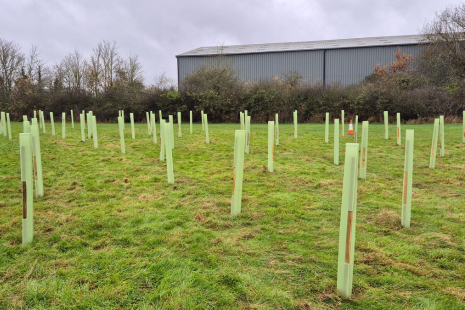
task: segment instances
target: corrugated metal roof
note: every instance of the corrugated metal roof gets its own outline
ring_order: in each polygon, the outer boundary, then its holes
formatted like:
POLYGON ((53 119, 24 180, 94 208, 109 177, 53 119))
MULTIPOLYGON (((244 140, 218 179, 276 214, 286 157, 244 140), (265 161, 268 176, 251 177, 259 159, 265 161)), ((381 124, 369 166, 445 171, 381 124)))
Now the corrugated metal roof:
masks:
POLYGON ((204 56, 221 54, 226 55, 242 54, 261 53, 274 52, 297 51, 308 50, 331 49, 381 46, 404 45, 425 43, 425 38, 421 35, 405 35, 403 36, 391 36, 364 38, 360 38, 333 40, 300 42, 280 43, 258 44, 242 45, 220 46, 201 47, 176 56, 176 57, 191 56, 204 56))

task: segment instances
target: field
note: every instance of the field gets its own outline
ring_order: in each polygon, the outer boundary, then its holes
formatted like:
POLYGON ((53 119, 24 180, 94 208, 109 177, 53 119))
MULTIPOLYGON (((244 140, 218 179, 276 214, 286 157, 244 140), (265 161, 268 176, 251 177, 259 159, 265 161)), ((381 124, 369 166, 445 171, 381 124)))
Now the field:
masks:
POLYGON ((73 130, 67 123, 67 138, 62 140, 60 123, 56 123, 57 135, 52 137, 49 122, 41 139, 45 197, 34 200, 35 233, 33 243, 21 245, 21 191, 18 136, 23 123, 12 123, 13 141, 0 137, 0 309, 352 309, 465 309, 465 145, 461 143, 461 125, 445 124, 445 157, 437 157, 435 169, 428 169, 433 125, 402 125, 402 146, 396 145, 394 124, 390 126, 390 140, 384 140, 383 124, 370 124, 369 133, 367 179, 358 181, 358 196, 353 296, 349 299, 342 297, 336 290, 338 243, 345 143, 354 141, 352 136, 340 137, 340 167, 333 164, 332 124, 329 144, 324 143, 324 124, 300 124, 298 139, 293 139, 293 124, 280 124, 280 145, 275 148, 273 173, 267 172, 267 125, 252 123, 250 154, 245 155, 242 213, 232 218, 229 213, 232 190, 234 131, 241 128, 236 124, 209 124, 211 144, 205 144, 205 136, 200 124, 194 124, 194 134, 190 135, 188 125, 184 123, 182 139, 175 132, 174 166, 175 184, 167 184, 166 163, 159 161, 159 144, 154 144, 148 135, 146 124, 136 124, 136 140, 131 140, 130 125, 126 124, 126 155, 120 154, 118 124, 98 124, 99 149, 94 149, 92 140, 80 141, 79 122, 73 130), (412 214, 412 225, 409 230, 400 225, 405 129, 415 129, 412 214))

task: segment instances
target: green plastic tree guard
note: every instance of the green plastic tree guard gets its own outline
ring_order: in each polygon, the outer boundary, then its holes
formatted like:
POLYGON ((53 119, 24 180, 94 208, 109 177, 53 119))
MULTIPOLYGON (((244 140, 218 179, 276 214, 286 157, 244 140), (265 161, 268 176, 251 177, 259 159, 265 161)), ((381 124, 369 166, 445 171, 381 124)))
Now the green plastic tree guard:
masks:
POLYGON ((7 124, 8 130, 9 140, 12 140, 12 138, 11 125, 10 120, 9 113, 6 114, 7 120, 7 124))
POLYGON ((66 123, 66 116, 64 111, 62 114, 62 139, 65 139, 66 123))
POLYGON ((160 157, 159 155, 160 161, 164 161, 165 159, 165 137, 164 133, 166 120, 160 119, 160 157))
MULTIPOLYGON (((161 121, 162 117, 162 112, 163 111, 159 110, 159 118, 161 121)), ((161 129, 160 128, 160 130, 161 130, 161 129)))
POLYGON ((73 130, 74 128, 74 121, 73 110, 70 111, 71 115, 72 127, 73 130))
POLYGON ((5 112, 1 112, 1 124, 0 133, 3 133, 4 137, 6 137, 6 130, 7 132, 6 125, 6 116, 5 112))
POLYGON ((440 147, 440 155, 442 158, 445 154, 444 137, 444 117, 442 114, 439 119, 440 131, 439 135, 440 147))
POLYGON ((20 147, 21 169, 22 195, 22 215, 23 213, 22 222, 22 243, 27 244, 33 240, 33 179, 32 156, 32 135, 29 133, 19 133, 20 147))
POLYGON ((268 121, 268 170, 269 172, 273 172, 274 160, 274 122, 272 121, 268 121))
POLYGON ((430 163, 429 168, 430 168, 434 169, 435 167, 436 156, 437 150, 437 144, 439 128, 439 120, 437 117, 434 122, 434 126, 433 135, 431 152, 430 163))
POLYGON ((384 128, 385 138, 387 141, 389 137, 388 133, 389 135, 388 124, 388 111, 384 111, 384 128))
POLYGON ((209 139, 208 122, 207 114, 204 113, 203 115, 204 117, 204 126, 206 134, 206 143, 208 144, 210 143, 209 139))
POLYGON ((120 136, 121 153, 124 154, 125 154, 125 147, 124 134, 123 121, 122 117, 118 117, 119 132, 120 136))
POLYGON ((23 132, 26 133, 31 133, 30 128, 30 122, 26 120, 27 121, 23 121, 23 132))
POLYGON ((92 124, 93 136, 94 148, 98 148, 98 142, 97 129, 96 116, 93 115, 92 118, 92 124))
POLYGON ((397 141, 397 145, 401 145, 401 126, 400 113, 397 113, 397 141))
POLYGON ((34 177, 35 181, 36 197, 43 197, 44 193, 43 184, 42 170, 41 155, 40 147, 39 128, 37 124, 31 125, 31 126, 31 128, 33 157, 34 177))
POLYGON ((345 135, 344 126, 344 121, 345 117, 344 114, 344 110, 341 110, 341 125, 342 133, 341 133, 343 137, 345 135))
POLYGON ((151 115, 151 121, 152 119, 151 125, 153 137, 153 143, 156 144, 158 143, 157 139, 156 122, 155 114, 153 112, 151 115))
POLYGON ((85 119, 85 110, 82 110, 82 114, 84 118, 84 122, 83 120, 84 126, 84 130, 86 127, 85 122, 86 124, 85 119))
POLYGON ((85 122, 84 113, 82 113, 81 115, 80 113, 80 117, 81 133, 81 141, 84 142, 85 142, 85 122))
POLYGON ((465 143, 465 111, 463 111, 463 127, 462 125, 463 129, 462 138, 462 143, 465 143))
POLYGON ((346 143, 346 149, 343 186, 339 243, 338 268, 337 277, 337 288, 343 296, 350 297, 352 291, 353 279, 354 257, 355 244, 356 222, 357 198, 357 175, 358 151, 359 147, 358 143, 346 143))
POLYGON ((165 142, 166 155, 167 169, 167 173, 168 183, 170 184, 174 184, 173 159, 172 156, 172 149, 170 143, 169 131, 172 131, 172 126, 171 128, 170 124, 165 124, 164 132, 165 142))
POLYGON ((93 131, 92 128, 92 111, 89 111, 87 114, 87 123, 88 135, 88 139, 91 139, 93 131))
POLYGON ((297 132, 298 128, 297 129, 298 124, 297 117, 297 110, 295 110, 293 115, 294 125, 294 138, 297 138, 298 136, 297 132))
POLYGON ((38 115, 39 119, 39 129, 42 129, 42 111, 39 109, 38 115))
POLYGON ((173 151, 174 147, 174 124, 173 115, 169 115, 169 117, 170 131, 169 129, 170 137, 171 141, 170 142, 171 148, 173 151))
POLYGON ((328 143, 329 141, 329 114, 330 113, 326 112, 325 123, 325 143, 328 143))
POLYGON ((248 112, 246 109, 244 112, 244 127, 245 125, 244 129, 247 130, 247 122, 248 112))
POLYGON ((178 137, 182 137, 181 126, 181 112, 177 112, 178 128, 178 137))
POLYGON ((205 111, 201 110, 201 115, 202 127, 202 131, 206 130, 205 129, 204 122, 204 112, 205 111))
POLYGON ((192 117, 192 111, 190 111, 190 134, 194 133, 193 132, 193 128, 192 117))
POLYGON ((240 120, 241 130, 245 130, 244 125, 244 113, 242 112, 240 112, 240 120))
POLYGON ((275 141, 277 147, 279 144, 279 116, 277 112, 275 115, 275 136, 276 134, 275 141))
POLYGON ((134 114, 132 113, 130 113, 131 130, 132 134, 132 139, 135 139, 135 135, 134 120, 134 114))
POLYGON ((246 142, 245 149, 247 154, 249 154, 250 148, 249 150, 250 138, 250 128, 251 118, 252 117, 248 116, 246 118, 246 135, 245 144, 246 142))
POLYGON ((244 162, 244 146, 246 138, 246 130, 235 130, 235 139, 234 152, 235 156, 234 164, 233 181, 231 203, 231 215, 236 215, 241 213, 242 189, 243 178, 244 162))
POLYGON ((44 113, 42 110, 42 120, 43 126, 42 124, 43 133, 46 133, 45 122, 44 113))
POLYGON ((33 118, 36 118, 37 116, 36 110, 33 110, 33 118))
POLYGON ((124 110, 121 110, 121 114, 123 126, 123 130, 125 130, 125 123, 124 110))
POLYGON ((146 112, 147 127, 148 129, 148 135, 151 135, 151 127, 150 123, 149 112, 146 112))
POLYGON ((357 114, 355 118, 354 131, 354 143, 357 143, 358 127, 358 116, 357 114))
POLYGON ((334 119, 334 163, 335 165, 339 165, 339 119, 334 119))
POLYGON ((406 130, 405 154, 404 169, 403 187, 402 206, 402 211, 401 224, 405 227, 410 228, 411 216, 412 189, 412 183, 413 161, 414 139, 414 130, 406 130))
POLYGON ((362 124, 362 135, 361 146, 360 167, 360 173, 359 177, 362 179, 366 179, 367 158, 368 135, 368 128, 369 122, 367 121, 363 121, 362 124))

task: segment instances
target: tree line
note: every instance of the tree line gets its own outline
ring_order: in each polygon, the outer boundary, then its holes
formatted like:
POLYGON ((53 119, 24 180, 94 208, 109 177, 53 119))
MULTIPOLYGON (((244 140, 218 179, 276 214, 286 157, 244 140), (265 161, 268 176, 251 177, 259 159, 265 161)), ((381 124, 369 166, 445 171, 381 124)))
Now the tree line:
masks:
MULTIPOLYGON (((32 111, 38 109, 59 114, 64 111, 92 110, 98 116, 100 121, 115 121, 119 111, 133 112, 136 121, 144 120, 146 111, 162 111, 164 115, 182 112, 205 110, 211 122, 238 122, 239 111, 248 110, 254 122, 271 121, 278 112, 282 122, 291 121, 293 111, 298 110, 299 122, 322 121, 326 111, 337 116, 343 108, 349 117, 356 114, 364 119, 381 120, 384 111, 400 112, 405 120, 433 118, 442 115, 458 118, 465 108, 465 4, 447 7, 443 12, 438 13, 433 21, 425 23, 422 34, 425 39, 423 52, 415 59, 399 50, 395 53, 396 60, 385 66, 378 65, 373 68, 373 73, 358 85, 326 85, 306 83, 298 73, 290 72, 281 79, 277 78, 250 83, 241 80, 231 64, 223 61, 221 55, 214 56, 184 79, 178 89, 171 79, 162 74, 152 85, 145 85, 143 77, 143 67, 136 54, 123 57, 119 54, 116 42, 103 40, 93 49, 90 57, 86 58, 78 49, 68 54, 60 61, 49 67, 41 58, 37 47, 33 45, 26 55, 17 43, 0 38, 0 110, 9 112, 12 120, 21 120, 23 115, 32 115, 32 111)), ((194 113, 197 122, 201 113, 194 113)), ((182 113, 186 119, 189 113, 182 113)))

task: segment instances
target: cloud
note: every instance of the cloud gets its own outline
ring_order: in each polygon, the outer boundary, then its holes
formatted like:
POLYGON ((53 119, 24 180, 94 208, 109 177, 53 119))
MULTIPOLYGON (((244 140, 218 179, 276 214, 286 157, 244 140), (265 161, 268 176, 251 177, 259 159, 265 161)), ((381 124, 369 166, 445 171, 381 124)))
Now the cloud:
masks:
POLYGON ((116 41, 121 55, 137 54, 144 68, 146 83, 151 83, 155 75, 166 72, 169 77, 177 78, 176 55, 203 46, 270 43, 338 39, 375 36, 417 34, 426 20, 432 20, 437 12, 444 10, 446 6, 461 3, 455 0, 445 4, 433 0, 419 1, 384 1, 350 0, 346 1, 262 0, 237 1, 191 0, 128 1, 122 0, 80 0, 68 1, 0 0, 0 38, 18 42, 26 53, 32 44, 38 45, 42 57, 50 65, 60 61, 67 54, 76 48, 88 58, 100 40, 116 41))

